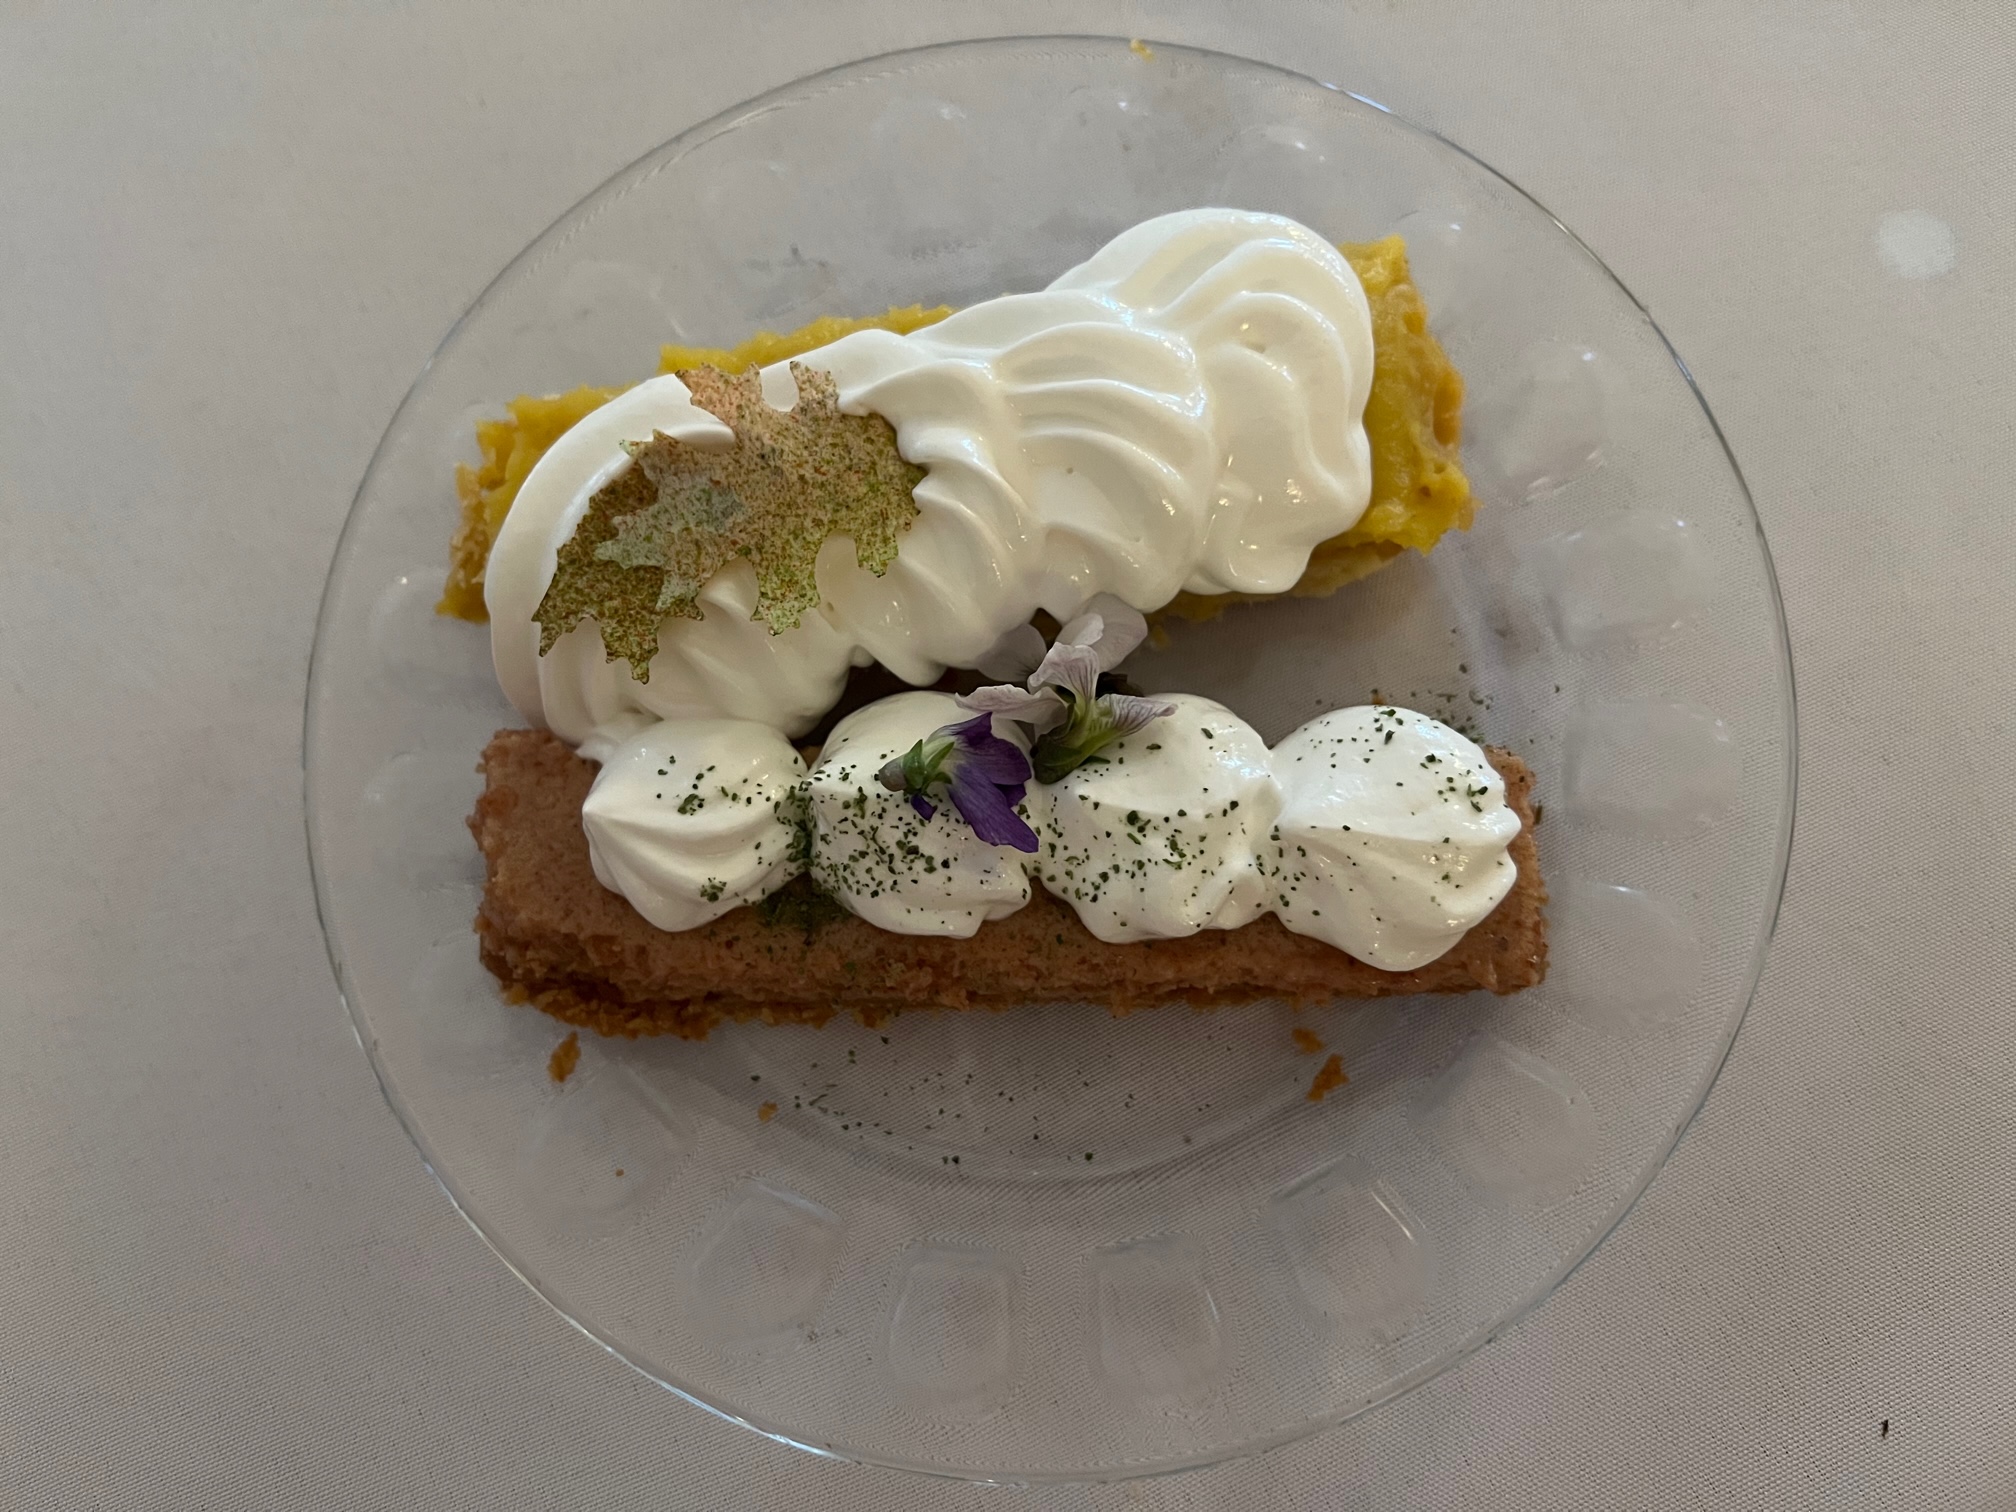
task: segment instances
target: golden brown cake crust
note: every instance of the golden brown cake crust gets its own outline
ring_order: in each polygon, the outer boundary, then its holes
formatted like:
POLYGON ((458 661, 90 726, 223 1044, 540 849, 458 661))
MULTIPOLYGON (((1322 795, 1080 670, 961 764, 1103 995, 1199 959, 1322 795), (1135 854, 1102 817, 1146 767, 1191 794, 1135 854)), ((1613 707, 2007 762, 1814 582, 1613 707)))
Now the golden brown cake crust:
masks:
POLYGON ((1096 940, 1068 907, 1038 889, 1029 906, 962 941, 885 932, 850 915, 801 921, 744 907, 698 929, 673 933, 652 926, 593 875, 579 813, 596 769, 547 731, 504 730, 486 746, 480 766, 487 784, 468 822, 486 859, 487 879, 475 926, 483 959, 514 999, 529 999, 556 1018, 609 1035, 671 1034, 698 1039, 724 1018, 820 1024, 850 1010, 869 1023, 908 1008, 1001 1008, 1029 1001, 1086 1001, 1119 1012, 1173 1001, 1206 1007, 1270 999, 1305 1001, 1483 990, 1506 994, 1539 983, 1546 971, 1545 891, 1533 838, 1532 773, 1516 756, 1490 749, 1523 829, 1510 848, 1519 879, 1499 907, 1442 958, 1412 972, 1380 972, 1315 939, 1291 933, 1270 915, 1236 930, 1206 930, 1182 939, 1115 945, 1096 940))

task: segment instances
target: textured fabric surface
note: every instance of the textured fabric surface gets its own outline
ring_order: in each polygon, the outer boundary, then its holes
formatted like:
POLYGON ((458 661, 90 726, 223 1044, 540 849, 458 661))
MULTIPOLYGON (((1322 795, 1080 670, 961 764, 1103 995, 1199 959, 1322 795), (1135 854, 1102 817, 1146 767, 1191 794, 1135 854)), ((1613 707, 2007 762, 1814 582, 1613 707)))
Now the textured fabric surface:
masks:
POLYGON ((2016 1505, 2016 913, 2004 773, 2016 653, 2010 343, 2016 331, 2016 21, 1995 5, 1482 3, 1104 4, 384 6, 189 4, 177 9, 0 3, 0 996, 9 1049, 0 1066, 0 1506, 10 1508, 1244 1508, 1997 1507, 2016 1505), (1374 1417, 1256 1460, 1135 1486, 1029 1494, 931 1483, 813 1459, 704 1416, 634 1376, 549 1313, 455 1216, 385 1107, 336 997, 317 930, 300 822, 299 716, 316 599, 352 489, 397 399, 447 325, 511 253, 611 170, 682 127, 760 89, 850 57, 939 38, 1034 29, 1143 33, 1241 52, 1331 78, 1444 131, 1529 188, 1608 259, 1685 353, 1745 466, 1782 572, 1798 659, 1804 746, 1799 834, 1779 937, 1749 1023, 1705 1112, 1637 1211, 1548 1305, 1464 1366, 1374 1417))

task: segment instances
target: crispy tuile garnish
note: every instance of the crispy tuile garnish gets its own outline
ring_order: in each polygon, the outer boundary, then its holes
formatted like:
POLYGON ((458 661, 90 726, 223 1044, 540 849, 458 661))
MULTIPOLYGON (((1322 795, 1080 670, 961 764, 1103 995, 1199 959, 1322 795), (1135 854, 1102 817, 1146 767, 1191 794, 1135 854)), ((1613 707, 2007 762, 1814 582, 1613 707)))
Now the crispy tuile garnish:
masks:
POLYGON ((918 509, 910 493, 926 474, 898 453, 894 428, 879 415, 843 415, 830 374, 792 362, 799 400, 790 411, 774 410, 762 397, 760 372, 731 375, 706 367, 679 372, 697 405, 718 417, 736 433, 728 449, 702 449, 656 433, 650 441, 624 443, 635 463, 596 493, 570 540, 560 550, 553 579, 536 612, 543 656, 563 633, 589 617, 598 623, 608 660, 627 659, 637 680, 646 681, 664 617, 702 618, 697 595, 712 576, 740 557, 751 562, 759 589, 754 616, 776 633, 792 628, 820 601, 814 564, 828 537, 850 538, 859 565, 878 576, 886 571, 918 509))

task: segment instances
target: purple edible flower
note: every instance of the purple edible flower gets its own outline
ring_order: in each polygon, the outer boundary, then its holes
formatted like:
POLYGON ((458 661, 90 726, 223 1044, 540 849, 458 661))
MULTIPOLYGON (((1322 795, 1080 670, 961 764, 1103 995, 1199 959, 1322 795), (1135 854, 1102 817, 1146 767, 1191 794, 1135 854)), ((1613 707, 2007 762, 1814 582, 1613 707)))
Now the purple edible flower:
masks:
POLYGON ((1032 757, 1035 780, 1053 783, 1086 762, 1103 759, 1097 754, 1113 742, 1174 711, 1174 705, 1120 693, 1098 693, 1098 681, 1145 640, 1147 629, 1143 615, 1112 595, 1101 594, 1060 632, 1057 642, 1044 650, 1040 633, 1025 624, 1005 636, 981 659, 980 668, 989 675, 1027 678, 1026 687, 1007 684, 983 687, 959 698, 961 706, 1022 721, 1033 735, 1032 757))
POLYGON ((938 810, 930 795, 939 790, 983 842, 1033 853, 1037 848, 1037 835, 1014 809, 1025 795, 1032 768, 1022 749, 993 733, 993 714, 984 712, 962 723, 944 726, 883 767, 877 777, 888 790, 904 793, 913 809, 928 821, 938 810))

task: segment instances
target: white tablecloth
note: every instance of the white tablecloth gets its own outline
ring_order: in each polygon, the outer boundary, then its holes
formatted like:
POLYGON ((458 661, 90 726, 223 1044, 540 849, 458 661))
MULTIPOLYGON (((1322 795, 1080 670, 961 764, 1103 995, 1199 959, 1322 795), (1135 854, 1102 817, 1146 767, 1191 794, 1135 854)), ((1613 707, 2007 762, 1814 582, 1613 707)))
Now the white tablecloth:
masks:
POLYGON ((2015 658, 2016 12, 1989 4, 1354 0, 1348 4, 546 4, 124 4, 0 2, 0 967, 0 1504, 8 1508, 1248 1508, 1998 1507, 2016 1504, 2016 864, 2009 752, 2015 658), (1706 1110, 1637 1211, 1544 1308, 1471 1361, 1386 1411, 1253 1462, 1127 1487, 1029 1494, 941 1484, 812 1459, 711 1419, 638 1378, 549 1313, 453 1214, 385 1106, 336 996, 315 921, 301 819, 300 713, 316 598, 355 482, 400 395, 448 324, 510 254, 616 166, 738 98, 855 55, 965 34, 1092 29, 1213 45, 1321 74, 1440 129, 1527 186, 1608 259, 1686 354, 1749 476, 1782 573, 1796 645, 1805 749, 1797 845, 1779 937, 1747 1027, 1706 1110))

